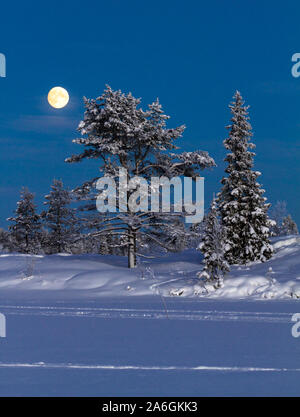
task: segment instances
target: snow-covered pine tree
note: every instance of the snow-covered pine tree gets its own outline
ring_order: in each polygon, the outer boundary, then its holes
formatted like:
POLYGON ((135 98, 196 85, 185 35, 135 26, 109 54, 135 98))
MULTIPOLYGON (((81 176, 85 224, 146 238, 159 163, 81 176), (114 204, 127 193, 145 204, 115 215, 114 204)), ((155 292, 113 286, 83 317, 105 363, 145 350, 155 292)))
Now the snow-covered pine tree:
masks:
POLYGON ((292 235, 298 235, 299 233, 297 225, 290 215, 288 215, 283 219, 281 231, 281 235, 287 236, 292 235))
MULTIPOLYGON (((81 154, 70 157, 65 161, 73 163, 92 158, 101 160, 100 172, 102 176, 110 176, 118 183, 120 167, 127 171, 127 181, 132 180, 136 176, 141 176, 148 181, 154 176, 165 176, 169 178, 182 175, 196 176, 197 172, 203 168, 215 166, 214 160, 209 156, 207 152, 199 151, 174 154, 172 150, 178 149, 174 142, 182 136, 185 127, 181 126, 173 129, 166 128, 166 121, 170 118, 165 115, 158 100, 152 104, 144 111, 140 106, 140 100, 133 97, 131 93, 125 94, 120 91, 113 91, 108 85, 104 92, 99 98, 90 100, 85 99, 85 110, 84 120, 80 122, 78 129, 82 136, 72 141, 85 147, 81 154)), ((165 226, 166 222, 170 222, 170 216, 166 216, 162 213, 156 213, 141 211, 133 212, 127 204, 126 210, 107 217, 101 225, 101 229, 92 236, 111 235, 123 236, 119 240, 122 247, 126 246, 128 253, 128 265, 131 269, 136 266, 136 257, 140 240, 147 238, 167 249, 167 245, 154 232, 165 226), (123 241, 125 236, 128 241, 123 241)), ((88 181, 75 190, 82 198, 93 200, 97 195, 94 188, 99 176, 88 181)), ((137 189, 127 187, 123 190, 128 202, 137 189)), ((119 209, 119 199, 117 195, 117 209, 119 209)), ((95 200, 91 205, 96 209, 95 200)))
POLYGON ((226 249, 226 236, 225 229, 222 225, 218 217, 218 211, 216 199, 213 199, 210 209, 204 220, 204 234, 201 242, 198 248, 200 249, 204 256, 204 269, 198 274, 199 278, 204 278, 206 282, 211 282, 217 289, 223 285, 223 279, 226 273, 230 271, 229 265, 225 258, 226 249))
POLYGON ((152 254, 152 255, 161 253, 163 248, 165 252, 181 252, 187 248, 191 235, 190 230, 186 226, 182 216, 168 216, 167 213, 163 217, 163 224, 158 228, 156 225, 157 218, 155 216, 154 218, 152 230, 148 225, 148 230, 151 230, 151 237, 144 236, 144 238, 141 242, 139 238, 139 251, 141 256, 145 256, 145 254, 152 254))
POLYGON ((266 199, 263 195, 265 191, 261 187, 257 180, 261 173, 253 170, 253 160, 255 153, 251 151, 256 146, 249 141, 252 135, 248 114, 248 106, 244 106, 244 102, 240 93, 237 91, 234 96, 234 100, 230 107, 232 115, 232 124, 228 126, 229 132, 229 136, 224 142, 224 147, 230 151, 225 158, 228 167, 224 171, 229 175, 221 180, 223 187, 218 196, 218 201, 222 222, 226 228, 227 241, 231 248, 226 253, 226 258, 229 264, 245 264, 251 261, 265 261, 271 258, 273 250, 269 240, 270 232, 270 228, 273 222, 269 220, 267 212, 269 205, 265 203, 266 199))
POLYGON ((0 229, 0 253, 1 251, 8 252, 13 252, 14 248, 14 246, 12 240, 11 234, 7 231, 1 228, 0 229))
POLYGON ((76 233, 77 222, 76 220, 75 209, 71 208, 70 205, 72 201, 72 197, 70 191, 64 189, 63 182, 54 178, 50 193, 46 195, 44 205, 48 206, 47 210, 42 212, 41 216, 46 227, 49 231, 46 238, 47 244, 46 253, 59 253, 69 251, 76 233))
POLYGON ((41 229, 40 216, 36 212, 36 207, 34 203, 34 195, 26 188, 22 188, 20 195, 20 199, 17 204, 17 208, 15 212, 16 216, 7 219, 15 224, 8 226, 11 233, 12 241, 17 251, 24 253, 33 253, 31 254, 39 253, 41 249, 40 240, 40 233, 41 229))
POLYGON ((3 251, 5 248, 6 241, 8 240, 8 232, 4 231, 1 227, 0 230, 0 251, 3 251))

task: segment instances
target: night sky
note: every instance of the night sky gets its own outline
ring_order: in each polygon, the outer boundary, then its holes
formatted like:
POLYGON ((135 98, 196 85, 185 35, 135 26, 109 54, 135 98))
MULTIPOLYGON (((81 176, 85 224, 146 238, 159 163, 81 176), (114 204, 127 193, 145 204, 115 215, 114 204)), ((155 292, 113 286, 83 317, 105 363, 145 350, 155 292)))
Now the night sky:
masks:
POLYGON ((257 155, 254 166, 264 174, 260 178, 269 201, 286 200, 291 214, 300 225, 299 181, 300 177, 300 78, 293 78, 291 73, 293 53, 300 52, 300 1, 211 0, 207 1, 153 0, 149 2, 131 0, 63 1, 51 1, 1 2, 0 53, 5 54, 7 62, 7 78, 0 78, 0 163, 1 185, 0 225, 6 227, 5 219, 12 214, 22 186, 28 186, 36 195, 36 201, 40 206, 53 178, 61 178, 70 189, 98 174, 96 161, 86 161, 80 164, 65 164, 64 158, 81 151, 81 147, 71 143, 77 136, 76 128, 83 115, 82 97, 95 98, 101 94, 106 84, 142 98, 144 106, 159 97, 166 113, 170 115, 169 128, 185 123, 187 128, 181 143, 182 150, 205 149, 217 160, 218 168, 203 173, 206 180, 205 197, 207 206, 214 192, 218 191, 223 173, 225 152, 222 142, 227 134, 225 127, 231 118, 228 106, 236 89, 240 90, 250 109, 257 155), (68 106, 60 110, 51 108, 47 101, 48 91, 55 86, 63 86, 71 95, 68 106))

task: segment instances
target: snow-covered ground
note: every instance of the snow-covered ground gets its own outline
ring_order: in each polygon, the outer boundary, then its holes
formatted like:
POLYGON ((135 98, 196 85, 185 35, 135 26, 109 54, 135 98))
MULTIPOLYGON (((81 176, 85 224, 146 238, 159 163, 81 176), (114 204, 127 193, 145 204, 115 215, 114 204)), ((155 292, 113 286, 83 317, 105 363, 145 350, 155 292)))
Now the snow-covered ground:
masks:
POLYGON ((143 396, 268 395, 300 395, 300 339, 292 336, 292 315, 300 312, 300 304, 298 299, 300 278, 300 243, 298 237, 278 239, 275 243, 276 254, 273 259, 265 264, 256 264, 243 268, 234 268, 222 289, 198 296, 197 274, 202 255, 190 251, 143 263, 136 271, 128 271, 125 258, 65 255, 41 257, 2 254, 0 258, 0 312, 6 316, 7 338, 0 338, 0 396, 34 395, 109 396, 143 396), (169 296, 176 293, 182 296, 169 296))
POLYGON ((28 297, 28 293, 41 291, 41 297, 46 298, 56 292, 58 297, 75 297, 132 296, 139 296, 152 295, 201 297, 235 299, 247 298, 260 299, 300 298, 300 236, 292 236, 276 239, 274 243, 275 255, 271 260, 265 263, 255 263, 245 266, 234 266, 230 274, 226 277, 224 287, 216 290, 210 285, 201 286, 197 274, 201 269, 201 253, 192 250, 166 256, 153 260, 142 261, 136 270, 128 270, 126 257, 91 255, 80 255, 76 256, 64 254, 51 256, 12 254, 0 254, 0 289, 2 293, 8 291, 19 297, 28 297))
POLYGON ((70 301, 60 300, 45 303, 37 297, 15 302, 1 296, 0 311, 7 316, 7 338, 0 338, 0 396, 23 396, 149 396, 272 395, 300 395, 300 339, 292 337, 292 314, 300 310, 297 300, 239 301, 206 300, 176 297, 165 299, 166 310, 159 296, 102 298, 70 301))

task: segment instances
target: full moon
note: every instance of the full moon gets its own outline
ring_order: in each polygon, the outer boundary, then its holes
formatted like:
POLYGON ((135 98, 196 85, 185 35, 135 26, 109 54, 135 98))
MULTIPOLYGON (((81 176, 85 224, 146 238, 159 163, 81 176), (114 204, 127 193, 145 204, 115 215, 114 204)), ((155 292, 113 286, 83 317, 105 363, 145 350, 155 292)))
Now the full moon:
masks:
POLYGON ((61 87, 54 87, 49 91, 48 96, 48 101, 51 106, 58 109, 65 107, 68 104, 69 100, 69 96, 68 91, 61 87))

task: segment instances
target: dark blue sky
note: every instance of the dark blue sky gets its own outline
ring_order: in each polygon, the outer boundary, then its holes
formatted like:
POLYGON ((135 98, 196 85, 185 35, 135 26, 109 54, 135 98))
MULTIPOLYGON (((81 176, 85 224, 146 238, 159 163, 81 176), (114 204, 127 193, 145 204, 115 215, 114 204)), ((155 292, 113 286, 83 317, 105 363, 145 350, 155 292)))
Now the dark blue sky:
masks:
POLYGON ((226 135, 225 125, 229 123, 230 114, 227 106, 235 90, 239 89, 251 108, 250 113, 257 147, 256 168, 264 173, 261 178, 269 201, 286 200, 292 216, 300 223, 299 182, 300 144, 300 79, 291 76, 291 55, 300 51, 300 1, 212 0, 165 0, 146 2, 140 0, 50 1, 5 2, 1 3, 0 52, 7 56, 7 78, 0 78, 0 157, 1 193, 0 224, 5 227, 5 220, 14 210, 21 186, 25 185, 35 192, 39 204, 48 190, 53 177, 62 178, 67 186, 72 187, 97 174, 97 164, 87 162, 72 165, 64 163, 65 158, 80 151, 80 147, 71 142, 78 135, 75 130, 83 114, 82 96, 94 98, 100 95, 107 83, 113 88, 131 92, 142 99, 145 105, 159 97, 170 119, 170 127, 184 123, 187 127, 181 146, 185 150, 200 149, 209 151, 219 165, 216 170, 203 172, 206 179, 206 204, 210 200, 213 192, 218 190, 223 168, 222 160, 226 154, 222 142, 226 135), (47 103, 47 92, 56 84, 64 87, 70 92, 70 103, 64 110, 54 110, 47 103))

